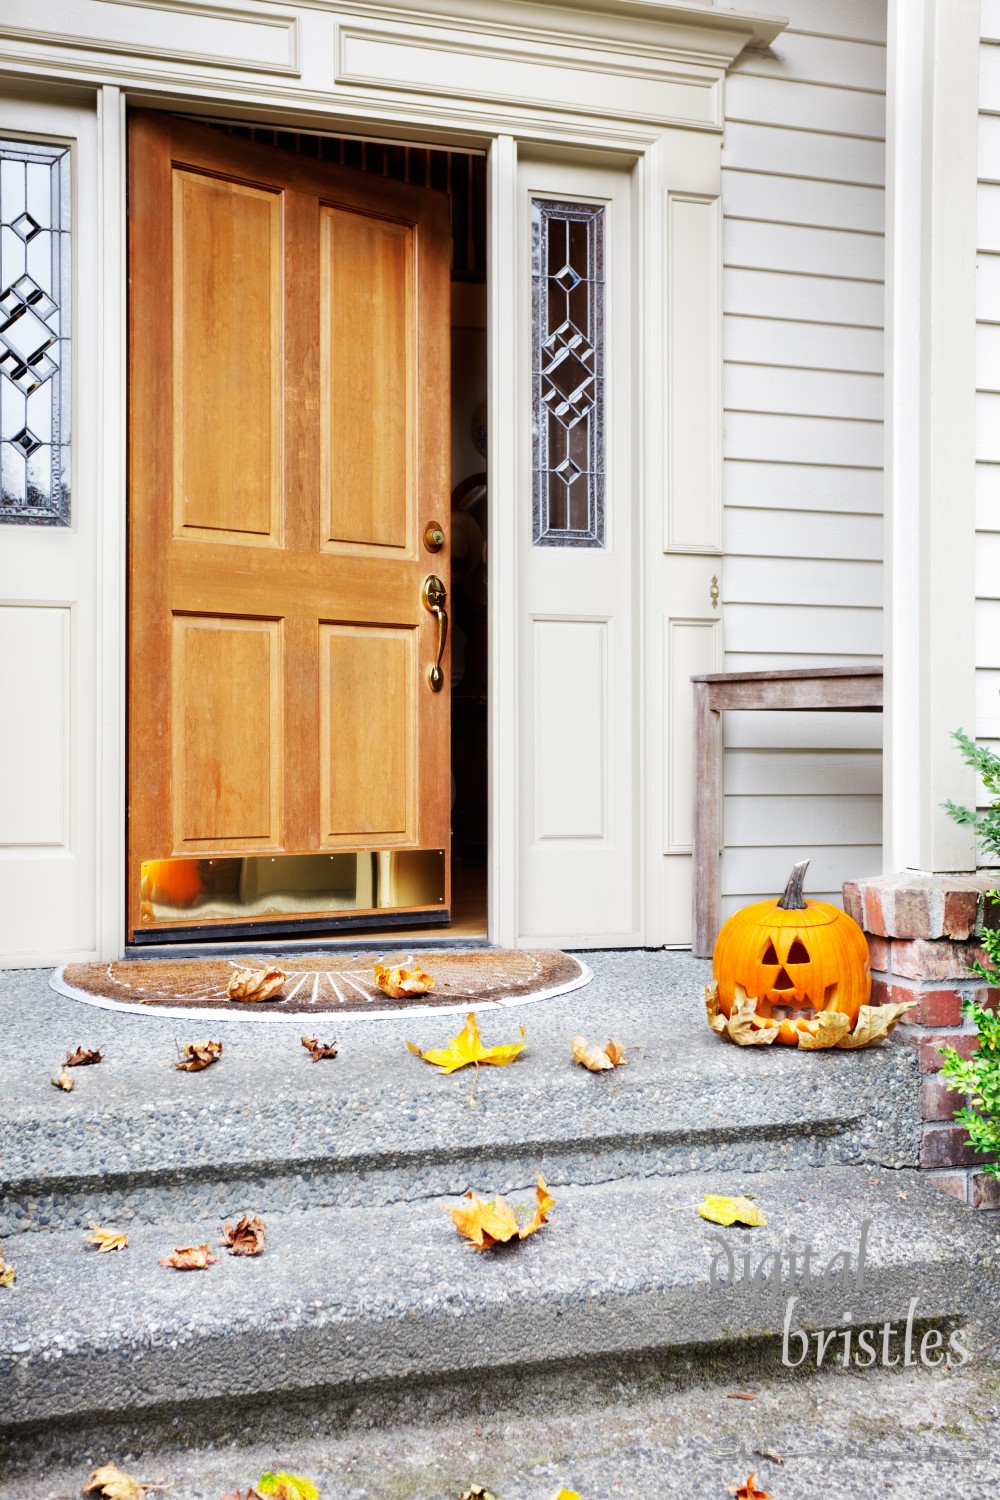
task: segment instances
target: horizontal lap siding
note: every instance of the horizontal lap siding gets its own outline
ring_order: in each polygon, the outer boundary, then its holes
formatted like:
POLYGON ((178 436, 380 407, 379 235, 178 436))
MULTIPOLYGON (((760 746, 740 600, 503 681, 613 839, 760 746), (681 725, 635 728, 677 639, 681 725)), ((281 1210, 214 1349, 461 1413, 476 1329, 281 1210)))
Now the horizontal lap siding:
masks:
MULTIPOLYGON (((976 739, 1000 752, 1000 4, 995 0, 985 0, 982 6, 979 91, 979 149, 977 213, 976 459, 976 739)), ((980 784, 977 802, 982 809, 990 803, 990 795, 980 784)))
MULTIPOLYGON (((882 650, 885 0, 788 0, 789 26, 767 54, 740 58, 727 83, 724 164, 725 552, 723 574, 728 671, 880 663, 882 650)), ((723 913, 782 887, 793 861, 811 856, 810 893, 838 900, 843 880, 881 870, 881 715, 859 714, 728 714, 725 727, 723 913)), ((1000 484, 988 501, 1000 517, 1000 484)))

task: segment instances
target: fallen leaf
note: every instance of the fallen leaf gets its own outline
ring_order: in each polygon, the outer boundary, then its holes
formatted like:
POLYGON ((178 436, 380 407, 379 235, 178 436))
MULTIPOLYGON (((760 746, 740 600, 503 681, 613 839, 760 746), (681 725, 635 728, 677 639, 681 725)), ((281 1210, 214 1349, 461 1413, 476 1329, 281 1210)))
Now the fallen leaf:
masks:
POLYGON ((698 1206, 697 1211, 702 1218, 727 1227, 738 1222, 748 1226, 766 1226, 767 1221, 762 1211, 746 1196, 732 1197, 705 1194, 703 1203, 698 1206))
POLYGON ((265 1224, 259 1215, 252 1216, 243 1215, 234 1226, 227 1223, 222 1226, 223 1244, 227 1247, 230 1254, 236 1256, 257 1256, 263 1252, 265 1241, 265 1224))
POLYGON ((118 1251, 128 1247, 128 1238, 126 1233, 101 1229, 96 1224, 90 1224, 91 1234, 85 1237, 85 1242, 94 1244, 100 1252, 118 1251))
POLYGON ((430 991, 435 985, 435 979, 420 968, 408 969, 401 967, 390 967, 374 964, 373 971, 376 984, 391 998, 397 999, 430 991))
POLYGON ((544 1225, 555 1201, 549 1194, 543 1178, 539 1172, 536 1190, 536 1209, 531 1219, 522 1227, 510 1205, 501 1197, 488 1201, 481 1200, 471 1190, 465 1195, 470 1205, 447 1210, 460 1234, 464 1235, 479 1249, 488 1249, 499 1243, 506 1243, 516 1237, 522 1241, 544 1225))
POLYGON ((729 1487, 736 1500, 774 1500, 768 1493, 756 1487, 757 1472, 755 1471, 748 1478, 744 1485, 729 1487))
POLYGON ((216 1041, 207 1040, 202 1042, 189 1043, 179 1050, 182 1061, 175 1062, 175 1067, 179 1070, 194 1072, 203 1070, 215 1062, 222 1055, 223 1043, 216 1041))
POLYGON ((275 966, 264 969, 254 969, 246 968, 234 970, 227 985, 227 993, 230 1000, 249 1002, 257 1002, 270 1000, 279 993, 287 978, 286 973, 275 966))
POLYGON ((850 1030, 850 1021, 848 1016, 836 1011, 828 1010, 819 1012, 814 1020, 798 1030, 798 1047, 803 1050, 823 1050, 837 1046, 850 1030))
POLYGON ((0 1246, 0 1287, 10 1287, 14 1284, 15 1278, 15 1267, 5 1261, 2 1246, 0 1246))
POLYGON ((757 1400, 756 1393, 736 1392, 726 1394, 728 1399, 734 1399, 748 1401, 757 1400))
POLYGON ((325 1058, 335 1058, 337 1054, 337 1048, 335 1043, 321 1043, 315 1038, 310 1038, 302 1036, 300 1040, 302 1044, 310 1053, 314 1063, 325 1058))
POLYGON ((561 1489, 552 1500, 580 1500, 578 1492, 561 1489))
POLYGON ((273 1496, 275 1500, 319 1500, 320 1493, 316 1485, 306 1478, 282 1471, 276 1474, 268 1472, 262 1475, 255 1488, 256 1494, 266 1499, 273 1496))
POLYGON ((777 1465, 784 1465, 784 1459, 775 1450, 753 1450, 755 1455, 777 1465))
POLYGON ((460 1500, 499 1500, 499 1497, 492 1492, 481 1486, 475 1485, 462 1493, 460 1500))
POLYGON ((407 1041, 406 1046, 411 1053, 439 1067, 442 1073, 449 1074, 468 1065, 488 1064, 502 1067, 512 1062, 523 1049, 525 1033, 524 1028, 520 1027, 521 1039, 518 1043, 484 1047, 481 1040, 480 1031, 474 1013, 469 1013, 462 1031, 456 1036, 450 1039, 446 1048, 422 1051, 412 1042, 407 1041))
POLYGON ((864 1005, 860 1007, 857 1022, 851 1034, 840 1039, 836 1045, 844 1049, 857 1049, 875 1044, 891 1034, 903 1014, 919 1002, 911 1001, 878 1006, 864 1005))
POLYGON ((624 1048, 610 1037, 605 1048, 588 1044, 582 1036, 577 1036, 571 1039, 571 1050, 574 1060, 590 1071, 605 1071, 624 1064, 624 1048))
POLYGON ((756 1015, 757 999, 749 996, 737 983, 735 1000, 726 1027, 726 1031, 730 1038, 739 1045, 763 1045, 773 1043, 781 1027, 756 1015))
POLYGON ((64 1067, 60 1071, 57 1077, 51 1079, 51 1083, 57 1088, 67 1092, 72 1091, 75 1086, 75 1080, 71 1078, 64 1067))
POLYGON ((718 982, 713 980, 710 984, 704 986, 705 1003, 708 1023, 711 1029, 718 1034, 722 1034, 726 1031, 728 1019, 721 1010, 719 1002, 719 987, 718 982))
POLYGON ((160 1259, 159 1264, 168 1267, 184 1270, 204 1269, 217 1262, 217 1258, 211 1252, 210 1246, 206 1243, 196 1247, 178 1247, 168 1256, 160 1259))
POLYGON ((114 1464, 108 1463, 92 1471, 90 1478, 83 1490, 84 1495, 96 1493, 104 1500, 144 1500, 148 1490, 156 1486, 142 1483, 122 1471, 114 1464))
POLYGON ((85 1049, 78 1045, 75 1051, 67 1055, 64 1067, 72 1067, 99 1064, 103 1059, 104 1055, 101 1051, 85 1049))

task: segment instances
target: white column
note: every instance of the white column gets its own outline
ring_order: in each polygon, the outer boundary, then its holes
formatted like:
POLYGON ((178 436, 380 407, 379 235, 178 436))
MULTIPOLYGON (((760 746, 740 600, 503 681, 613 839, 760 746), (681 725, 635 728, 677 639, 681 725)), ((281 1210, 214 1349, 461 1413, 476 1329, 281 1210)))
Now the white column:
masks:
POLYGON ((973 773, 963 766, 949 731, 959 727, 974 732, 974 671, 975 283, 979 0, 889 0, 887 103, 886 306, 886 651, 884 858, 888 870, 962 871, 975 869, 974 840, 940 808, 946 797, 969 805, 976 796, 973 773))

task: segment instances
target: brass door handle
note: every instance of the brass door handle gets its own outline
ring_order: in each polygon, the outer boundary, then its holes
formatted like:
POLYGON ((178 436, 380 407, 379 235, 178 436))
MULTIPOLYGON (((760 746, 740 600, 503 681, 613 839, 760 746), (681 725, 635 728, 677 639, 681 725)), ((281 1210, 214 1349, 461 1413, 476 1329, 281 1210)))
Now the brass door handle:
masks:
POLYGON ((425 580, 422 588, 421 601, 424 607, 438 619, 438 643, 436 659, 428 670, 428 681, 433 692, 440 692, 444 680, 441 664, 448 633, 448 616, 446 608, 447 591, 441 579, 434 575, 429 575, 425 580))

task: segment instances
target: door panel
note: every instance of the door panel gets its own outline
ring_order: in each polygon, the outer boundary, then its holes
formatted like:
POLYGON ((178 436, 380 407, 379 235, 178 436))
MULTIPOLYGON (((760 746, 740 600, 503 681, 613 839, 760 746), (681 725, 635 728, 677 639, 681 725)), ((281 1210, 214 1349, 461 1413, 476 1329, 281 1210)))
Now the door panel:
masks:
MULTIPOLYGON (((421 585, 431 571, 448 584, 448 549, 431 557, 420 543, 425 525, 448 517, 450 227, 445 196, 296 157, 165 116, 137 113, 130 122, 130 407, 129 912, 131 933, 186 925, 170 901, 142 892, 142 876, 173 857, 199 858, 203 909, 216 918, 240 902, 261 917, 260 880, 232 856, 275 850, 274 881, 305 867, 276 858, 332 850, 434 849, 435 916, 447 917, 448 891, 438 877, 449 839, 449 691, 433 692, 427 676, 438 650, 438 622, 421 603, 421 585)), ((399 878, 391 861, 377 893, 420 894, 428 881, 399 878)), ((331 885, 330 911, 365 906, 360 884, 349 898, 331 885)), ((324 905, 311 873, 301 909, 314 918, 324 905)), ((295 916, 295 891, 278 890, 273 911, 295 916)), ((181 884, 157 875, 161 889, 181 884)))

